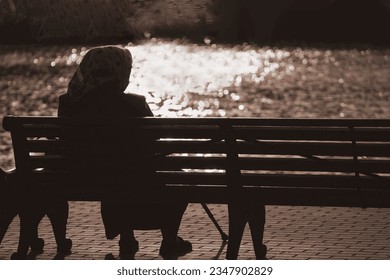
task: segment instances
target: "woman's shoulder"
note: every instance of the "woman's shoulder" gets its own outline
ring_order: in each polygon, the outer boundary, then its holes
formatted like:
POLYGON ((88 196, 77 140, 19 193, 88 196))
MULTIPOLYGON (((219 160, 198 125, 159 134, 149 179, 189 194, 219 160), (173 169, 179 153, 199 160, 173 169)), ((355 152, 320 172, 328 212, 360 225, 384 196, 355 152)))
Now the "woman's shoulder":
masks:
POLYGON ((137 101, 140 102, 146 102, 146 100, 145 96, 140 95, 135 93, 126 93, 122 96, 124 96, 124 98, 129 100, 137 102, 137 101))
POLYGON ((69 103, 68 96, 67 94, 63 94, 59 96, 58 101, 58 116, 64 116, 68 115, 69 107, 69 103))
POLYGON ((153 116, 153 114, 151 110, 146 101, 146 100, 145 96, 133 93, 125 93, 127 94, 123 94, 124 102, 128 105, 134 109, 136 108, 140 115, 145 116, 153 116))
POLYGON ((137 107, 144 107, 146 103, 146 98, 143 96, 138 94, 132 93, 126 93, 122 95, 123 98, 125 103, 130 104, 137 107))

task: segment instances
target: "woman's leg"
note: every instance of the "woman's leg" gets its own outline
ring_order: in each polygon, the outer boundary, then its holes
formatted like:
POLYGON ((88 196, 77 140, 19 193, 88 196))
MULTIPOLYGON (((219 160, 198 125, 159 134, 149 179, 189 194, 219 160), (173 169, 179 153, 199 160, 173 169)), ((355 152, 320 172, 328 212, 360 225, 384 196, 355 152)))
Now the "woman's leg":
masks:
POLYGON ((181 221, 188 204, 186 202, 181 204, 173 204, 165 205, 165 213, 166 217, 164 220, 164 225, 161 229, 163 240, 160 249, 160 255, 165 259, 169 259, 184 255, 192 251, 192 244, 188 241, 184 240, 178 236, 178 232, 180 227, 181 221))
POLYGON ((125 230, 120 233, 119 248, 119 255, 121 259, 134 259, 135 252, 136 253, 139 249, 139 244, 134 235, 134 230, 130 229, 125 231, 125 230))
POLYGON ((175 240, 178 234, 182 218, 187 207, 187 203, 182 203, 184 204, 178 204, 166 205, 165 208, 166 212, 165 210, 166 219, 164 219, 166 225, 161 228, 161 229, 164 241, 165 240, 175 240))

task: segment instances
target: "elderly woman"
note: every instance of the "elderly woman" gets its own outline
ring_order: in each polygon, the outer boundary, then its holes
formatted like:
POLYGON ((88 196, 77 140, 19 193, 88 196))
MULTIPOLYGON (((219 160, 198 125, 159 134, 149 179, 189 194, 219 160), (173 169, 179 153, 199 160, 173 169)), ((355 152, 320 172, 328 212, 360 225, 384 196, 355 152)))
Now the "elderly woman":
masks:
MULTIPOLYGON (((59 116, 99 116, 113 117, 118 116, 135 117, 154 116, 146 102, 144 97, 134 94, 125 94, 124 92, 128 85, 132 64, 132 57, 129 50, 113 46, 106 46, 89 50, 78 67, 69 84, 67 93, 61 96, 59 101, 59 116)), ((160 250, 160 255, 165 258, 173 258, 192 251, 192 244, 177 236, 182 217, 187 206, 187 203, 169 204, 158 204, 116 203, 104 200, 101 205, 101 212, 107 239, 113 239, 120 234, 119 248, 121 259, 132 258, 138 250, 138 242, 133 235, 133 229, 147 229, 160 228, 163 238, 160 250)), ((129 186, 138 184, 136 182, 128 182, 129 186)))

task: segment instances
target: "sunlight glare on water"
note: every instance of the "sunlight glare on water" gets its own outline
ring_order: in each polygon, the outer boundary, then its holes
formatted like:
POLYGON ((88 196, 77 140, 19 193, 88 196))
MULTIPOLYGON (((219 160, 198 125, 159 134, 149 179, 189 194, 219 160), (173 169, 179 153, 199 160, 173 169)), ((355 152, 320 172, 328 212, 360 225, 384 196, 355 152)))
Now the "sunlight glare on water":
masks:
MULTIPOLYGON (((129 86, 126 91, 144 95, 156 116, 171 117, 181 116, 200 117, 204 116, 239 117, 349 117, 370 118, 389 117, 390 99, 390 66, 388 49, 331 48, 295 47, 272 47, 245 44, 239 45, 194 44, 184 40, 171 41, 153 38, 145 41, 124 45, 133 52, 134 64, 129 86)), ((0 110, 1 114, 56 115, 58 100, 58 96, 66 92, 68 84, 76 68, 90 47, 86 46, 20 46, 19 48, 3 46, 0 53, 1 89, 0 101, 5 105, 0 110)))
MULTIPOLYGON (((169 116, 185 115, 190 116, 202 116, 211 115, 210 106, 210 101, 218 111, 218 96, 230 94, 222 89, 233 85, 239 87, 244 79, 248 77, 253 82, 260 83, 265 77, 278 71, 285 58, 291 56, 288 51, 266 49, 261 48, 257 50, 251 49, 246 50, 244 46, 240 46, 233 48, 227 48, 215 45, 203 46, 162 41, 156 44, 152 42, 140 45, 130 45, 128 49, 132 52, 134 63, 130 83, 126 91, 144 94, 156 115, 169 116), (198 102, 196 108, 188 107, 190 102, 188 94, 214 97, 213 99, 198 102)), ((231 98, 236 102, 241 97, 235 93, 231 93, 231 98)), ((284 67, 287 72, 292 67, 284 67)))

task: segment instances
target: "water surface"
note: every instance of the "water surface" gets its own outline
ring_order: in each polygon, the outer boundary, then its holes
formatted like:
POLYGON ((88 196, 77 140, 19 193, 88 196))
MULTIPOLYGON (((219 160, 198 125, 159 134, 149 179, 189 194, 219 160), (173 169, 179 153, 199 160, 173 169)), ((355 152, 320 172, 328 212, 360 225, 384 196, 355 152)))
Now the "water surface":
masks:
MULTIPOLYGON (((252 45, 242 45, 230 46, 213 44, 206 39, 204 44, 193 44, 181 40, 173 41, 152 39, 147 41, 123 45, 132 51, 134 62, 130 83, 126 91, 144 95, 156 116, 169 117, 183 116, 188 117, 220 116, 225 117, 238 116, 242 117, 337 118, 390 118, 390 49, 352 48, 272 47, 252 45)), ((25 46, 0 46, 0 104, 0 115, 10 114, 19 115, 56 115, 58 96, 66 91, 67 85, 75 69, 90 46, 65 46, 27 45, 25 46)), ((0 134, 0 166, 9 167, 13 165, 10 136, 1 129, 0 134)))

